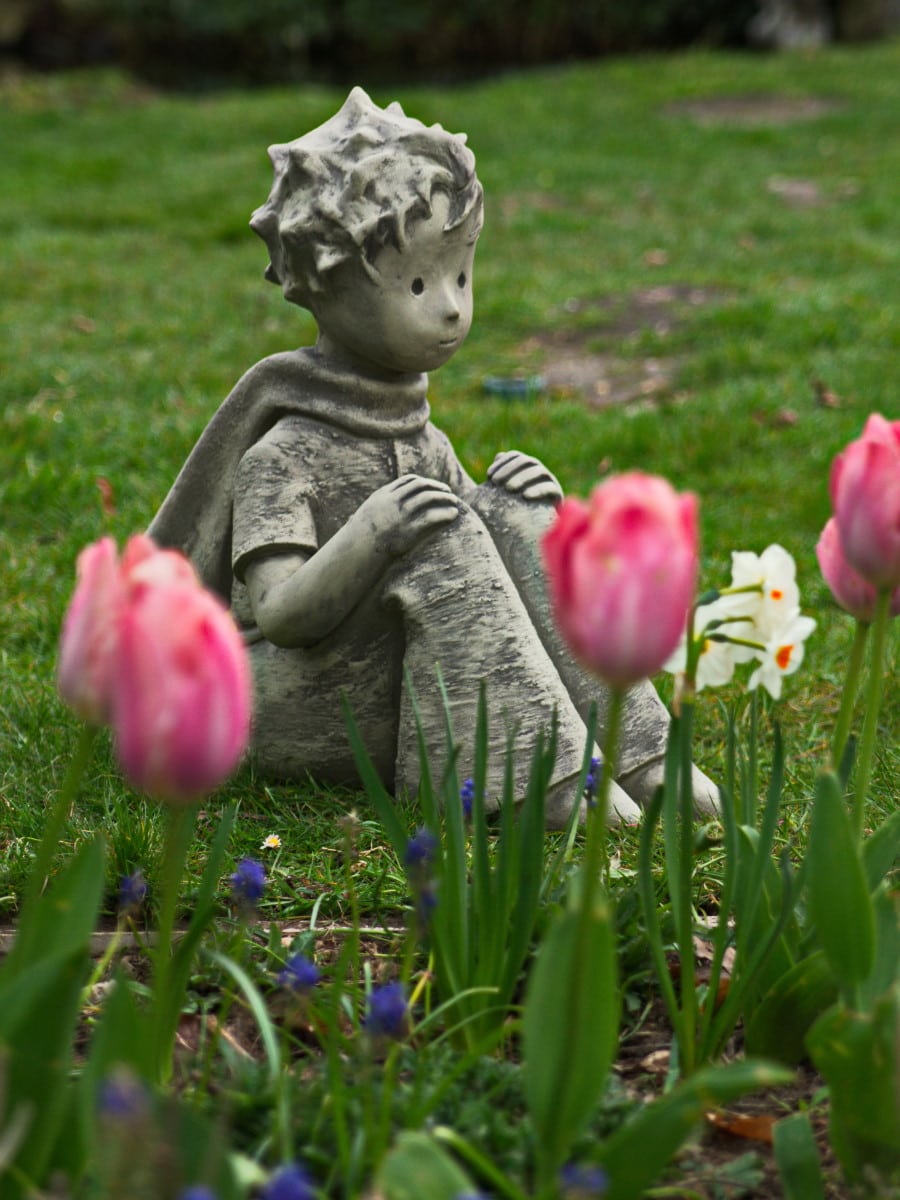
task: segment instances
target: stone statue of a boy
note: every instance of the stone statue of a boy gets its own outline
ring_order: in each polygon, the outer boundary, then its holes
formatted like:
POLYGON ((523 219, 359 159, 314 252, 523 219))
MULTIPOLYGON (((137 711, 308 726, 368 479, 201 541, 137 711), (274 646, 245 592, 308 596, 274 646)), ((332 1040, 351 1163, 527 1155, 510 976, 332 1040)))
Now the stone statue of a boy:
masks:
MULTIPOLYGON (((523 795, 536 733, 558 715, 558 754, 547 814, 550 826, 562 825, 575 803, 591 702, 605 710, 603 689, 572 660, 551 619, 538 558, 538 542, 562 493, 554 476, 537 460, 513 450, 498 456, 480 487, 469 478, 447 438, 429 420, 426 372, 444 364, 465 340, 471 324, 473 258, 483 216, 482 191, 465 138, 406 117, 397 103, 381 110, 357 87, 334 118, 296 141, 269 149, 276 177, 269 198, 250 221, 269 249, 268 279, 281 285, 285 298, 312 311, 319 328, 317 345, 268 357, 245 374, 210 422, 149 530, 160 543, 182 547, 207 583, 228 599, 250 645, 256 691, 253 748, 260 770, 273 777, 352 782, 356 775, 339 702, 345 692, 374 761, 388 788, 416 790, 419 766, 409 684, 421 711, 436 777, 444 754, 444 713, 434 664, 440 664, 460 753, 460 778, 471 772, 478 684, 485 679, 491 720, 488 805, 502 792, 505 745, 513 733, 516 784, 523 795)), ((630 691, 611 811, 618 819, 635 820, 659 778, 669 716, 649 682, 630 691)), ((695 801, 701 809, 714 805, 713 785, 696 771, 695 801)))

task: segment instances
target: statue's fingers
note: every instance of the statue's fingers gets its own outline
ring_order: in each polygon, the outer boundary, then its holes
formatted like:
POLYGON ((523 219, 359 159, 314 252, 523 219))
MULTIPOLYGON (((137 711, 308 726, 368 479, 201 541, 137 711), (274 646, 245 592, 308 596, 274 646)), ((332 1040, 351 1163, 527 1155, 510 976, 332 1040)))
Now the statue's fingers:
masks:
POLYGON ((527 460, 519 464, 518 469, 511 473, 501 481, 508 490, 515 492, 525 492, 532 486, 553 480, 553 478, 544 466, 536 460, 527 460))
POLYGON ((539 475, 547 475, 546 469, 536 459, 522 455, 517 455, 515 459, 507 461, 488 476, 493 484, 503 486, 510 490, 518 491, 532 481, 534 471, 539 475))
POLYGON ((526 500, 550 500, 555 501, 562 498, 562 489, 554 478, 545 478, 530 485, 521 492, 526 500))
POLYGON ((438 494, 442 497, 450 497, 454 495, 448 485, 440 481, 417 475, 406 475, 397 480, 397 490, 400 495, 401 503, 407 503, 412 498, 424 494, 438 494))
POLYGON ((421 491, 407 500, 403 507, 403 511, 409 518, 418 520, 425 514, 431 515, 435 514, 438 520, 453 520, 459 513, 459 502, 456 496, 447 489, 446 493, 433 491, 421 491))
POLYGON ((500 483, 524 461, 533 461, 518 451, 512 450, 499 453, 489 468, 487 474, 489 480, 496 483, 500 483))

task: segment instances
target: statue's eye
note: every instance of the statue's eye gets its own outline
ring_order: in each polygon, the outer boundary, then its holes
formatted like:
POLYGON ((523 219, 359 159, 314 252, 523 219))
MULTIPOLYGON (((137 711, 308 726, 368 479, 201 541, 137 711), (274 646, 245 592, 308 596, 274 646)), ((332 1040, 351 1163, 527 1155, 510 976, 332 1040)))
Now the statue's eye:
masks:
POLYGON ((457 282, 459 288, 462 289, 466 287, 467 278, 465 272, 461 272, 458 277, 457 282))
POLYGON ((411 290, 412 294, 417 296, 422 294, 426 288, 423 280, 420 276, 413 279, 411 286, 411 290))

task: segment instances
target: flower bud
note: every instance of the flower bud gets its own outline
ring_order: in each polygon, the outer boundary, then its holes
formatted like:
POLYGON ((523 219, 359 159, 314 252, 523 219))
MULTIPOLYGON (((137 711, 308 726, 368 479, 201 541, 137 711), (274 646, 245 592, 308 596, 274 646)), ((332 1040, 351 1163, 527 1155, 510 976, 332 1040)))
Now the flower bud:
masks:
MULTIPOLYGON (((874 619, 878 592, 875 587, 860 575, 847 561, 843 552, 835 518, 831 517, 825 526, 816 547, 816 553, 822 574, 838 604, 861 622, 869 623, 874 619)), ((892 617, 900 614, 900 584, 892 591, 890 609, 892 617)))
POLYGON ((878 414, 872 414, 867 421, 862 435, 835 458, 832 466, 829 487, 843 553, 847 561, 862 577, 879 590, 892 589, 900 585, 900 421, 889 421, 878 414))
POLYGON ((122 769, 136 786, 158 797, 179 802, 196 800, 223 781, 235 766, 248 745, 250 713, 250 669, 245 647, 230 613, 213 594, 203 589, 189 560, 176 551, 159 549, 149 537, 140 534, 130 539, 119 562, 113 540, 107 537, 85 549, 78 558, 78 584, 63 625, 58 673, 60 695, 87 721, 112 724, 122 769))
POLYGON ((610 478, 595 489, 588 504, 568 498, 559 505, 556 520, 543 538, 542 549, 553 609, 562 634, 577 657, 590 669, 613 686, 625 687, 658 671, 678 645, 695 592, 698 554, 697 502, 693 494, 677 494, 665 479, 634 472, 610 478))
POLYGON ((115 544, 111 537, 104 538, 84 548, 78 556, 76 588, 65 617, 61 636, 57 675, 58 689, 63 699, 80 716, 91 724, 101 725, 107 722, 110 714, 112 677, 115 663, 119 615, 123 600, 123 590, 115 544))

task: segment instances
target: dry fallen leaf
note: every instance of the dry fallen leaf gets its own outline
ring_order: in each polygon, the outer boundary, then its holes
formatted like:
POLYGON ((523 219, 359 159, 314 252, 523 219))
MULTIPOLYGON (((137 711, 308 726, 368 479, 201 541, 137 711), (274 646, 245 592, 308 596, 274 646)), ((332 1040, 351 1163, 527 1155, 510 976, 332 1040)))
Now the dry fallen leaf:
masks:
POLYGON ((657 1081, 661 1082, 668 1073, 670 1060, 670 1049, 660 1049, 652 1052, 640 1060, 640 1066, 642 1070, 656 1077, 657 1081))
POLYGON ((108 517, 115 514, 116 510, 114 489, 109 480, 103 477, 97 477, 95 483, 100 494, 102 512, 108 517))
POLYGON ((812 386, 816 402, 820 407, 834 409, 840 407, 841 401, 839 396, 834 392, 828 388, 824 381, 815 378, 812 382, 812 386))
POLYGON ((773 1140, 772 1129, 777 1118, 773 1115, 766 1114, 752 1115, 736 1113, 719 1110, 707 1112, 705 1116, 708 1123, 717 1130, 730 1135, 770 1144, 773 1140))

